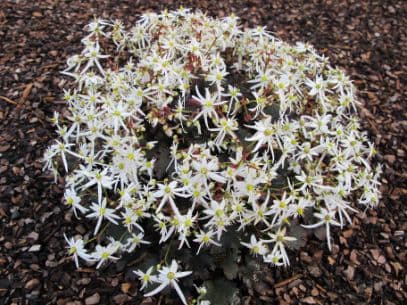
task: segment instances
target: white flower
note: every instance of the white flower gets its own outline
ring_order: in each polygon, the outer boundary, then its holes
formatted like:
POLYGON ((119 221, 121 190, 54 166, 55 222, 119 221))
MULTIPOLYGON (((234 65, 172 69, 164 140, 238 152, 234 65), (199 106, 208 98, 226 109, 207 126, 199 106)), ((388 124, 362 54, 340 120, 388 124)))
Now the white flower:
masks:
POLYGON ((78 218, 77 211, 78 210, 83 214, 85 214, 88 210, 88 209, 80 204, 81 200, 82 199, 78 196, 77 195, 76 191, 71 187, 71 188, 65 190, 64 198, 65 198, 66 205, 70 206, 73 210, 76 217, 77 216, 78 218))
POLYGON ((208 76, 207 77, 207 81, 211 83, 211 84, 216 83, 216 84, 219 88, 221 84, 224 79, 229 73, 224 69, 217 67, 216 68, 209 72, 208 76))
POLYGON ((186 197, 186 195, 182 192, 185 190, 182 186, 177 188, 177 181, 173 181, 167 184, 158 184, 158 190, 153 193, 154 198, 162 198, 160 203, 157 208, 157 212, 159 212, 163 207, 166 202, 169 202, 174 212, 178 215, 180 214, 178 208, 175 203, 174 198, 176 196, 182 197, 186 197))
POLYGON ((72 236, 69 240, 65 234, 64 233, 64 237, 68 245, 68 251, 69 255, 72 255, 75 262, 77 268, 79 268, 79 259, 77 258, 81 258, 87 261, 90 261, 92 257, 88 254, 86 249, 84 247, 84 243, 82 239, 77 239, 75 240, 72 236))
POLYGON ((183 304, 187 305, 185 297, 182 291, 177 282, 179 278, 185 277, 191 274, 193 272, 191 271, 178 272, 178 264, 174 259, 171 263, 170 267, 164 267, 159 271, 159 275, 153 280, 160 285, 158 287, 144 295, 145 297, 152 296, 162 291, 165 287, 169 286, 175 289, 183 304))
POLYGON ((317 96, 318 100, 324 108, 325 106, 327 87, 327 82, 322 79, 324 78, 320 75, 317 75, 314 81, 310 79, 306 79, 305 83, 311 90, 309 91, 309 95, 313 96, 317 96))
POLYGON ((320 220, 316 223, 311 225, 301 225, 305 228, 309 228, 309 229, 318 227, 325 224, 326 230, 327 241, 329 250, 331 250, 331 243, 330 238, 331 240, 330 233, 330 225, 340 226, 340 223, 339 223, 334 219, 335 215, 335 211, 331 211, 325 208, 322 208, 320 213, 314 213, 314 216, 318 218, 320 220))
POLYGON ((126 243, 125 246, 126 248, 127 246, 127 252, 131 253, 132 252, 138 247, 142 245, 143 244, 150 244, 151 242, 144 240, 143 241, 144 235, 143 233, 138 233, 140 234, 132 234, 132 236, 128 238, 126 243))
POLYGON ((260 222, 262 222, 268 226, 270 226, 269 222, 268 221, 266 217, 276 212, 271 209, 270 208, 269 204, 270 192, 268 192, 266 197, 261 205, 258 204, 253 202, 252 207, 253 211, 249 212, 251 213, 246 213, 245 217, 249 220, 253 222, 254 225, 256 225, 260 222))
POLYGON ((95 35, 99 35, 107 36, 107 34, 103 32, 103 29, 107 26, 105 25, 110 25, 108 21, 100 19, 101 18, 95 18, 94 21, 90 22, 85 28, 88 32, 90 32, 89 36, 95 35))
POLYGON ((259 196, 258 185, 262 183, 263 179, 258 172, 258 171, 252 168, 249 168, 243 175, 244 179, 241 181, 237 181, 233 184, 235 189, 235 195, 240 196, 238 197, 248 196, 248 197, 247 201, 250 203, 255 202, 258 198, 259 196))
POLYGON ((251 108, 248 109, 251 111, 255 111, 255 113, 253 119, 256 119, 259 115, 260 114, 266 115, 263 111, 264 109, 267 105, 267 99, 264 95, 263 97, 263 90, 258 91, 260 92, 252 92, 252 94, 255 98, 255 106, 251 108))
POLYGON ((203 158, 199 160, 194 160, 192 163, 192 167, 194 168, 197 173, 196 178, 198 183, 202 183, 203 182, 207 186, 208 178, 220 183, 225 183, 226 181, 225 177, 216 171, 220 170, 219 169, 218 160, 216 159, 212 159, 208 161, 206 158, 203 158))
POLYGON ((90 255, 97 261, 99 261, 96 267, 96 269, 100 268, 100 266, 104 263, 109 260, 116 260, 119 258, 115 256, 112 255, 118 250, 118 244, 117 244, 113 242, 113 243, 108 244, 108 246, 102 246, 98 245, 96 246, 96 250, 90 255))
POLYGON ((271 252, 272 257, 274 253, 278 253, 281 257, 284 265, 289 265, 289 259, 287 254, 285 250, 285 246, 284 243, 286 242, 295 241, 296 239, 297 238, 293 237, 286 236, 286 227, 281 228, 281 226, 277 231, 276 233, 268 233, 271 238, 271 239, 264 242, 267 242, 274 243, 274 246, 271 252))
POLYGON ((261 72, 255 79, 247 81, 250 83, 254 83, 255 84, 251 86, 252 91, 254 89, 260 88, 263 89, 263 88, 268 86, 271 82, 272 81, 271 72, 270 70, 264 70, 266 71, 261 71, 261 72))
POLYGON ((144 214, 141 210, 137 211, 135 211, 132 209, 126 209, 125 213, 122 213, 123 220, 123 224, 126 225, 127 229, 131 232, 134 226, 135 227, 142 232, 145 230, 144 229, 138 222, 142 215, 140 217, 140 214, 144 214))
POLYGON ((228 116, 231 112, 232 116, 238 109, 239 101, 239 99, 242 95, 242 94, 239 89, 239 88, 229 85, 228 86, 228 93, 224 94, 224 96, 229 97, 228 112, 228 116), (235 103, 234 108, 234 110, 232 110, 232 106, 234 102, 235 103))
POLYGON ((251 253, 256 256, 259 255, 263 256, 268 253, 268 249, 267 246, 264 245, 264 241, 262 240, 257 240, 255 236, 255 235, 252 234, 250 238, 250 243, 247 243, 241 242, 242 245, 248 248, 249 248, 251 253))
POLYGON ((157 280, 157 277, 154 275, 152 275, 153 269, 154 271, 154 266, 152 266, 145 272, 144 272, 140 270, 133 271, 139 278, 139 279, 142 283, 142 287, 141 285, 140 290, 142 290, 148 285, 149 285, 157 280))
POLYGON ((198 249, 197 252, 198 255, 202 247, 207 246, 211 244, 217 246, 221 246, 221 244, 217 242, 216 242, 212 239, 216 232, 210 231, 207 232, 201 231, 200 232, 195 234, 196 238, 192 241, 199 243, 200 244, 198 249))
POLYGON ((349 202, 343 200, 340 195, 341 193, 343 194, 339 188, 338 196, 337 194, 328 194, 323 196, 321 200, 324 200, 326 206, 328 206, 330 210, 335 210, 337 211, 339 215, 339 219, 341 228, 343 228, 344 223, 343 218, 344 216, 350 225, 352 222, 347 210, 351 211, 352 212, 357 213, 357 210, 351 207, 349 202))
POLYGON ((274 149, 273 151, 274 146, 280 146, 278 138, 276 135, 276 129, 275 125, 271 123, 271 118, 270 116, 260 121, 255 122, 255 126, 247 126, 257 131, 253 136, 246 139, 248 141, 252 141, 256 142, 256 146, 255 146, 253 151, 255 152, 259 150, 262 145, 267 144, 267 149, 271 152, 272 156, 272 161, 274 161, 274 149))
POLYGON ((211 128, 208 130, 213 131, 218 131, 218 134, 214 141, 215 141, 215 145, 220 146, 223 144, 226 136, 227 135, 231 136, 232 138, 236 138, 236 133, 235 135, 234 131, 238 130, 238 122, 233 118, 227 118, 229 119, 222 118, 219 122, 219 126, 215 128, 211 128))
POLYGON ((108 219, 111 222, 117 225, 118 224, 117 220, 121 218, 119 216, 115 214, 115 209, 108 208, 106 207, 107 203, 107 201, 105 197, 102 202, 98 204, 94 203, 93 202, 90 208, 93 212, 87 215, 86 217, 89 218, 97 218, 97 224, 94 231, 94 235, 96 235, 104 218, 108 219))
POLYGON ((88 176, 89 180, 83 187, 82 185, 82 189, 86 189, 96 184, 97 185, 98 203, 100 204, 102 200, 102 192, 103 188, 109 189, 112 187, 113 181, 113 180, 108 174, 109 169, 107 168, 106 168, 102 171, 84 171, 83 173, 87 176, 88 176))
POLYGON ((89 68, 95 65, 96 65, 99 71, 102 75, 104 75, 104 71, 99 61, 99 59, 103 59, 109 57, 108 55, 101 55, 100 52, 100 46, 98 42, 94 43, 92 43, 88 45, 86 49, 84 50, 83 54, 88 60, 88 62, 84 69, 80 72, 83 73, 87 72, 89 68))
POLYGON ((203 116, 206 127, 209 129, 208 120, 208 118, 214 119, 216 121, 220 120, 216 111, 216 107, 221 105, 225 102, 216 102, 217 98, 217 94, 212 96, 208 88, 205 88, 205 97, 202 96, 197 86, 196 88, 196 92, 197 96, 194 95, 193 98, 200 103, 201 107, 201 111, 195 116, 194 120, 198 120, 201 116, 202 118, 203 116))
POLYGON ((70 143, 64 143, 57 141, 56 140, 57 143, 51 147, 55 149, 54 150, 49 156, 49 157, 53 157, 54 155, 59 153, 61 156, 65 170, 67 173, 68 171, 68 165, 66 157, 66 153, 70 154, 76 157, 79 157, 79 155, 68 149, 76 144, 70 143))
POLYGON ((264 262, 269 263, 275 266, 284 266, 284 262, 282 261, 282 257, 281 253, 278 252, 278 250, 263 256, 263 258, 264 262))

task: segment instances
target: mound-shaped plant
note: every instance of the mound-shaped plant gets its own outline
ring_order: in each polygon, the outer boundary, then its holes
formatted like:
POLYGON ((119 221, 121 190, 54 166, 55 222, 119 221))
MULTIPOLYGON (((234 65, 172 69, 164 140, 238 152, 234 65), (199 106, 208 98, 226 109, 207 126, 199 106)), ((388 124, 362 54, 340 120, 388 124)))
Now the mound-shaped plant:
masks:
POLYGON ((85 28, 90 33, 83 39, 84 51, 68 59, 68 66, 64 73, 75 78, 76 88, 64 92, 71 116, 63 119, 56 114, 54 120, 60 139, 46 151, 46 166, 57 175, 59 167, 67 172, 65 202, 82 221, 94 223, 93 229, 84 236, 67 238, 69 252, 79 267, 79 258, 101 267, 106 262, 118 259, 126 253, 139 253, 146 246, 155 257, 142 260, 141 269, 136 271, 148 296, 154 295, 168 286, 175 288, 183 303, 187 302, 177 280, 191 275, 191 271, 179 271, 180 266, 197 271, 203 278, 202 265, 211 266, 217 254, 227 251, 229 258, 223 267, 228 278, 234 278, 235 265, 244 247, 264 262, 277 266, 290 264, 286 248, 297 239, 289 233, 293 226, 311 229, 322 226, 326 229, 328 247, 331 248, 331 226, 343 228, 356 210, 355 202, 367 209, 376 205, 379 199, 378 182, 379 169, 373 170, 369 161, 375 152, 365 133, 360 131, 356 108, 355 90, 350 80, 341 70, 334 68, 308 44, 289 45, 272 36, 265 28, 241 29, 235 16, 217 19, 182 9, 170 12, 144 14, 134 26, 127 30, 120 21, 95 20, 85 28))

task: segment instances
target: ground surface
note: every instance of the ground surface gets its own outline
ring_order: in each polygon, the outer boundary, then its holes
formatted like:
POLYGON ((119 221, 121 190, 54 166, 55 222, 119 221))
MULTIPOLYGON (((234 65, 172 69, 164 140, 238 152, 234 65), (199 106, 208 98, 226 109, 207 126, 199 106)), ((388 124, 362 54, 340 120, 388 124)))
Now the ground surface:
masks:
MULTIPOLYGON (((83 27, 94 15, 110 18, 120 18, 128 25, 135 21, 136 15, 149 9, 175 8, 183 2, 186 7, 198 7, 212 15, 223 16, 232 12, 242 17, 245 26, 266 25, 280 38, 293 42, 298 40, 310 42, 322 53, 330 57, 332 63, 346 69, 359 89, 359 96, 364 105, 360 112, 365 126, 380 152, 379 160, 384 163, 383 190, 384 197, 378 210, 356 216, 353 226, 341 234, 332 253, 328 253, 326 245, 315 237, 297 254, 291 254, 293 266, 286 270, 275 270, 270 277, 269 284, 246 298, 248 304, 407 304, 406 247, 407 218, 406 199, 407 106, 405 97, 407 45, 406 28, 407 12, 406 3, 402 1, 183 1, 177 3, 173 1, 93 1, 66 0, 20 1, 2 0, 0 4, 0 288, 0 304, 140 304, 137 284, 126 270, 119 270, 114 265, 98 273, 91 268, 76 271, 70 259, 65 257, 65 243, 61 234, 79 232, 84 229, 61 204, 62 187, 54 184, 52 179, 41 171, 41 157, 46 146, 50 144, 54 135, 48 118, 54 110, 63 111, 61 93, 65 81, 59 73, 68 55, 78 52, 83 27)), ((145 299, 142 304, 157 304, 155 299, 145 299)))

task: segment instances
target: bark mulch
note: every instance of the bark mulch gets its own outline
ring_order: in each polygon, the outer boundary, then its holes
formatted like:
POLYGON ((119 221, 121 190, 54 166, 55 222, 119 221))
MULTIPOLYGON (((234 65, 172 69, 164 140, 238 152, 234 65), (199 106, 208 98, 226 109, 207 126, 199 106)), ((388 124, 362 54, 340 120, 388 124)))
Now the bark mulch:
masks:
POLYGON ((157 299, 142 299, 129 269, 113 264, 99 273, 91 268, 78 270, 67 256, 63 234, 83 233, 84 228, 61 203, 62 183, 56 185, 50 176, 42 172, 41 154, 55 136, 49 118, 54 111, 65 111, 61 95, 66 80, 58 73, 63 69, 67 56, 79 51, 83 27, 94 15, 109 18, 120 18, 128 25, 135 21, 138 14, 146 11, 177 8, 182 2, 187 7, 199 8, 211 15, 224 16, 233 12, 240 16, 245 26, 265 25, 282 39, 293 42, 298 40, 310 42, 323 54, 330 57, 332 63, 346 69, 358 88, 360 100, 365 104, 360 110, 360 114, 372 140, 376 143, 384 167, 382 203, 376 210, 358 214, 353 224, 334 241, 336 245, 330 253, 324 243, 314 237, 297 253, 291 253, 292 263, 291 268, 273 271, 268 284, 259 289, 247 292, 246 304, 407 304, 406 246, 407 212, 405 207, 407 190, 406 185, 407 120, 405 87, 406 77, 407 40, 406 36, 407 4, 403 1, 373 1, 361 0, 339 1, 263 1, 259 0, 237 1, 142 1, 138 0, 118 1, 43 0, 39 1, 1 0, 0 5, 0 245, 0 304, 141 304, 157 304, 157 299))

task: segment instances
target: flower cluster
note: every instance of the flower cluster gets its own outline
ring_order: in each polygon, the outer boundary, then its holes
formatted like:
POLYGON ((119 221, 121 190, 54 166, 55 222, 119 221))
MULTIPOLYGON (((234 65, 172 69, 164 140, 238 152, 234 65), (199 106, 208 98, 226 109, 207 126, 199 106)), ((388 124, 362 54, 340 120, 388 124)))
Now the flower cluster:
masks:
MULTIPOLYGON (((78 258, 101 265, 108 261, 117 259, 122 252, 133 252, 144 244, 177 242, 178 248, 195 247, 198 253, 210 247, 222 247, 221 240, 223 234, 232 227, 241 233, 241 244, 266 262, 278 266, 290 264, 285 246, 296 238, 287 234, 292 223, 300 224, 305 228, 326 227, 328 248, 331 248, 330 226, 343 227, 357 210, 353 201, 366 208, 378 205, 380 168, 371 168, 370 160, 376 151, 360 128, 356 110, 355 90, 350 80, 341 70, 331 67, 326 58, 317 54, 312 46, 302 43, 290 45, 279 40, 263 28, 242 29, 235 15, 216 20, 202 13, 181 9, 160 14, 146 13, 131 29, 126 29, 121 22, 96 19, 86 27, 88 34, 83 40, 84 51, 70 58, 64 74, 74 77, 77 88, 64 92, 71 116, 63 119, 56 115, 53 119, 60 138, 45 152, 46 166, 57 175, 59 168, 67 172, 65 202, 77 216, 94 220, 94 231, 86 238, 67 238, 70 253, 78 266, 78 258), (99 237, 100 244, 93 245, 91 235, 102 236, 105 228, 112 224, 123 227, 125 232, 120 238, 99 237), (154 231, 159 232, 159 240, 145 240, 145 234, 154 231)), ((142 289, 153 284, 148 296, 156 294, 167 286, 173 286, 185 305, 186 300, 176 280, 191 273, 177 271, 178 265, 174 260, 168 267, 152 267, 145 271, 136 271, 142 282, 142 289)))

